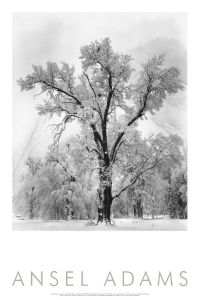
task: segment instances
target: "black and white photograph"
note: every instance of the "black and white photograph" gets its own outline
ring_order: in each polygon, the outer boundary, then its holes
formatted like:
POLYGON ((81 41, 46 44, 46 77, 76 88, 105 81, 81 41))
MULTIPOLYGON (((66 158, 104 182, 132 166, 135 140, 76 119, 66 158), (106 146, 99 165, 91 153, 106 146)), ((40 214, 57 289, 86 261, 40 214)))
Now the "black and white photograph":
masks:
POLYGON ((15 12, 13 16, 13 145, 12 231, 187 231, 188 207, 187 186, 187 13, 177 12, 144 13, 130 12, 113 13, 77 12, 15 12))
POLYGON ((1 17, 1 119, 1 200, 0 297, 5 300, 66 299, 121 299, 178 300, 198 299, 199 275, 199 168, 199 90, 199 19, 197 2, 184 0, 152 1, 113 0, 91 1, 70 0, 28 2, 23 0, 9 1, 2 4, 1 17))

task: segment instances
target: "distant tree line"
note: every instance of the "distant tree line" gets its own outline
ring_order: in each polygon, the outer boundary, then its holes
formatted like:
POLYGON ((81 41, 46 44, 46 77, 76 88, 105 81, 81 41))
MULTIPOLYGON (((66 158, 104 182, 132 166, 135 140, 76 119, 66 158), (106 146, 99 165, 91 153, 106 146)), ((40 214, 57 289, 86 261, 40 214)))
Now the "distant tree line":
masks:
MULTIPOLYGON (((41 218, 51 220, 93 219, 98 217, 98 206, 99 196, 97 191, 98 187, 98 168, 96 168, 95 155, 87 151, 83 141, 83 136, 79 135, 64 143, 60 147, 59 153, 53 145, 49 147, 48 153, 43 159, 36 157, 30 157, 26 160, 27 172, 21 177, 21 187, 19 191, 13 198, 13 208, 15 212, 30 219, 37 218, 41 218), (78 148, 77 145, 82 145, 82 148, 78 148)), ((120 190, 124 183, 131 180, 131 176, 134 176, 134 169, 144 160, 150 159, 150 153, 149 149, 153 146, 159 154, 159 164, 156 164, 153 169, 148 169, 139 176, 136 182, 132 184, 114 200, 111 213, 113 218, 134 217, 138 218, 149 217, 154 218, 160 215, 168 215, 172 218, 187 218, 187 175, 184 158, 179 149, 181 140, 176 136, 150 135, 148 139, 144 139, 137 133, 137 139, 134 139, 134 147, 129 144, 127 153, 123 153, 118 167, 113 174, 115 185, 113 188, 117 191, 120 190), (160 140, 162 140, 162 147, 166 147, 164 155, 160 155, 160 140), (135 159, 131 161, 130 151, 135 159), (169 141, 173 147, 169 149, 169 141), (174 157, 174 152, 178 151, 174 157)), ((155 156, 155 151, 153 151, 153 156, 155 156)))

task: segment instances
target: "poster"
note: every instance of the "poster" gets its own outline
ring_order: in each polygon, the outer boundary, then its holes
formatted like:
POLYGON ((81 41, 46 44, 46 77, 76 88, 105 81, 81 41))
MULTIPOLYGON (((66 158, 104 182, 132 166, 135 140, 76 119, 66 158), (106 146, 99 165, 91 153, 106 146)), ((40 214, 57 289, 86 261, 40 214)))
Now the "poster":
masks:
MULTIPOLYGON (((76 224, 79 220, 74 210, 74 220, 66 220, 67 216, 62 211, 57 212, 62 220, 49 222, 49 219, 57 218, 54 210, 43 209, 42 225, 36 222, 31 226, 22 224, 30 224, 28 211, 13 211, 13 203, 6 204, 7 217, 2 216, 2 228, 4 238, 2 259, 3 271, 1 275, 3 297, 11 299, 51 299, 81 297, 85 299, 89 297, 120 297, 124 299, 136 297, 144 297, 151 299, 187 299, 198 297, 198 226, 197 219, 198 203, 191 204, 193 198, 198 199, 194 192, 198 183, 191 172, 193 179, 191 183, 191 195, 188 199, 188 219, 177 218, 173 224, 170 219, 159 219, 164 213, 155 212, 155 220, 150 219, 155 209, 150 199, 150 211, 143 210, 143 219, 134 217, 134 206, 127 215, 133 215, 126 223, 122 212, 120 217, 115 215, 119 210, 116 206, 111 215, 111 227, 102 225, 100 219, 98 226, 84 226, 90 222, 96 222, 99 217, 98 210, 92 216, 84 217, 80 227, 75 227, 67 224, 76 224), (48 220, 47 213, 51 215, 48 220), (148 226, 146 222, 152 222, 148 226)), ((45 99, 45 94, 34 96, 42 91, 37 87, 21 93, 16 81, 33 72, 31 65, 43 65, 54 60, 58 64, 63 61, 75 66, 77 74, 81 73, 80 56, 80 47, 108 37, 118 53, 135 56, 133 67, 139 79, 140 65, 155 55, 159 55, 165 50, 166 68, 174 67, 181 68, 182 81, 187 84, 187 47, 192 45, 187 43, 187 12, 144 12, 138 13, 130 9, 129 13, 120 11, 115 13, 109 12, 73 12, 45 12, 16 12, 12 14, 13 34, 12 52, 13 58, 12 72, 13 80, 12 100, 13 116, 12 123, 13 169, 18 176, 13 176, 12 189, 18 189, 27 180, 26 176, 22 177, 23 162, 31 156, 46 155, 46 147, 52 135, 44 135, 45 124, 50 125, 49 120, 38 118, 34 107, 45 99)), ((188 94, 187 87, 183 94, 168 101, 164 111, 155 112, 155 117, 148 114, 148 120, 143 120, 139 128, 147 136, 150 132, 159 133, 178 133, 187 145, 188 140, 193 143, 195 131, 187 131, 188 99, 197 99, 192 94, 192 87, 188 94)), ((66 129, 70 134, 79 130, 77 124, 68 123, 66 129)), ((4 197, 9 203, 8 194, 12 199, 11 181, 6 185, 8 192, 4 197)), ((27 199, 32 199, 34 192, 31 187, 27 193, 27 199)), ((61 197, 66 202, 71 196, 64 191, 61 197)), ((51 201, 59 198, 61 194, 53 193, 51 201)), ((114 195, 121 191, 113 183, 114 195)), ((94 150, 88 142, 88 154, 94 150)), ((145 192, 145 188, 142 184, 137 188, 145 192)), ((199 155, 194 148, 194 156, 192 160, 199 155)), ((41 217, 39 209, 34 217, 41 217)), ((84 111, 86 119, 90 111, 84 111)), ((40 179, 44 181, 44 176, 40 174, 40 179)), ((68 185, 73 187, 73 179, 68 185)), ((142 154, 146 154, 144 146, 142 154)), ((189 36, 194 36, 194 30, 189 36)), ((69 142, 70 136, 65 137, 69 142)), ((145 91, 140 90, 140 95, 145 91)), ((86 55, 82 50, 82 56, 86 55)), ((154 189, 159 187, 155 184, 154 189)))

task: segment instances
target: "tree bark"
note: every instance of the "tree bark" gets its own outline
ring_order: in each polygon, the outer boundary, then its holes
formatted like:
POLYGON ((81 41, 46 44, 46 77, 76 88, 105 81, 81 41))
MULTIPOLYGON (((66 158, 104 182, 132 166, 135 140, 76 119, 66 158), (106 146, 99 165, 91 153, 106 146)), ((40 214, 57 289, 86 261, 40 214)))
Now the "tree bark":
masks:
POLYGON ((98 217, 97 224, 100 222, 104 222, 107 224, 111 224, 111 216, 112 194, 112 171, 111 167, 103 166, 104 167, 100 168, 99 176, 100 182, 100 187, 98 190, 98 199, 97 203, 98 209, 98 217))
POLYGON ((104 204, 105 210, 104 208, 105 218, 105 222, 111 224, 111 220, 110 215, 111 211, 112 197, 111 190, 111 186, 106 186, 104 189, 104 204))

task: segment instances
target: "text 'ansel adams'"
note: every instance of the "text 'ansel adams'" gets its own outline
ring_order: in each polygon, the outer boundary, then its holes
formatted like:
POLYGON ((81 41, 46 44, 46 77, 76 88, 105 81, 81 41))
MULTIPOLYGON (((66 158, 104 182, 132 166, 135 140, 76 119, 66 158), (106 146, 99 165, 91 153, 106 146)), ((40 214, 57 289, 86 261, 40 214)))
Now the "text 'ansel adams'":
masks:
MULTIPOLYGON (((34 286, 41 285, 39 286, 49 285, 54 287, 59 285, 59 278, 60 276, 57 271, 52 271, 51 273, 44 276, 44 272, 41 270, 40 275, 36 274, 31 271, 29 275, 26 274, 26 277, 18 271, 15 276, 13 281, 12 286, 28 286, 26 285, 34 286)), ((145 271, 139 280, 139 286, 172 286, 177 285, 182 287, 187 286, 188 282, 187 275, 187 271, 182 271, 178 274, 179 280, 173 281, 173 276, 172 272, 165 273, 164 275, 159 271, 156 278, 151 278, 151 276, 145 271)), ((123 271, 121 275, 121 280, 119 283, 115 278, 115 274, 110 271, 105 275, 105 279, 101 282, 99 282, 99 286, 129 286, 134 285, 135 277, 133 273, 129 271, 123 271)), ((88 276, 82 271, 78 274, 74 274, 74 271, 67 271, 61 275, 65 277, 65 286, 74 286, 74 277, 80 277, 79 286, 89 286, 88 276)))

